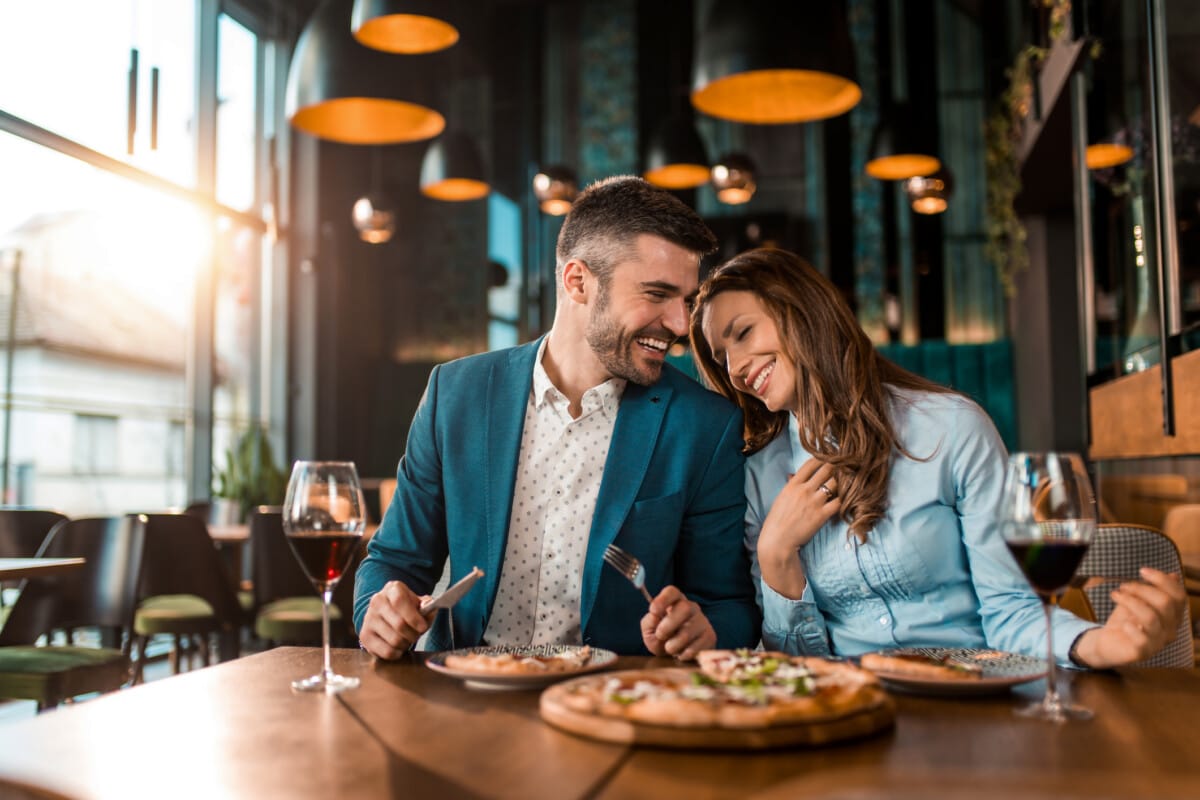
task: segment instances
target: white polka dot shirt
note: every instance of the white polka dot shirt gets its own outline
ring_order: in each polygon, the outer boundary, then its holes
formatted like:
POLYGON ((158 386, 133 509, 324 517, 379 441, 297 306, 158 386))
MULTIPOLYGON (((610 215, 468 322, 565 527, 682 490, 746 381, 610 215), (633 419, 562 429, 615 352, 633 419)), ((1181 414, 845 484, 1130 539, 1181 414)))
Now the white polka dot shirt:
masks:
POLYGON ((590 529, 620 401, 626 381, 614 378, 584 392, 579 418, 571 418, 568 399, 551 382, 542 364, 546 344, 544 340, 535 360, 531 393, 527 405, 507 540, 497 595, 483 639, 490 645, 581 644, 580 602, 583 570, 590 529))

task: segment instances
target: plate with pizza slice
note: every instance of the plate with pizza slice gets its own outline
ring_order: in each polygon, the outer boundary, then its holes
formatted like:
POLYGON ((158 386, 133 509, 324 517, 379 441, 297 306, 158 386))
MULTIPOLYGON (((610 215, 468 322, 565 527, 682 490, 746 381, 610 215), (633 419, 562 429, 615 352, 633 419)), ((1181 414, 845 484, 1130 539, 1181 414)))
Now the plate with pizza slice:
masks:
POLYGON ((511 689, 540 688, 554 682, 604 669, 614 663, 617 657, 613 651, 588 646, 542 645, 538 646, 484 646, 440 652, 429 657, 425 663, 430 669, 464 681, 469 688, 484 689, 511 689))
POLYGON ((915 693, 956 696, 989 694, 1004 691, 1013 686, 1043 678, 1047 670, 1046 660, 1024 655, 988 649, 965 648, 917 647, 894 649, 864 654, 859 659, 860 666, 874 673, 889 688, 915 693))
POLYGON ((824 744, 866 735, 892 726, 895 706, 874 675, 849 662, 748 650, 712 650, 699 653, 699 668, 668 667, 608 672, 576 678, 545 689, 538 705, 542 718, 553 726, 584 737, 620 743, 685 748, 750 749, 824 744))

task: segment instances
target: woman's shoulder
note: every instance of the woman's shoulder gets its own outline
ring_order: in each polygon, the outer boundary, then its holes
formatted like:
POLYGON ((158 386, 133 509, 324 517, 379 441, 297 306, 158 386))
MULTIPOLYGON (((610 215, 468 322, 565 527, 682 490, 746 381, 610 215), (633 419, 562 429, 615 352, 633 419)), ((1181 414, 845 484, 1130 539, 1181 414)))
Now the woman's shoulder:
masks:
POLYGON ((897 428, 911 433, 923 431, 940 435, 953 430, 965 435, 994 429, 994 423, 980 405, 967 396, 955 391, 939 392, 901 388, 889 385, 892 419, 897 428))

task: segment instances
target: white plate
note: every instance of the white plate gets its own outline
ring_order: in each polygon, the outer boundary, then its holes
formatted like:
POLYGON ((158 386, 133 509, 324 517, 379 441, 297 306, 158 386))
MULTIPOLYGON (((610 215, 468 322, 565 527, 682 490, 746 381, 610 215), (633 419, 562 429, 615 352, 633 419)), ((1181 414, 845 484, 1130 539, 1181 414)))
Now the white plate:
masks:
POLYGON ((591 657, 587 663, 573 670, 536 674, 492 675, 449 668, 445 664, 445 656, 478 653, 490 655, 510 654, 517 656, 549 656, 580 651, 582 647, 562 645, 543 645, 539 646, 485 646, 439 652, 429 657, 424 664, 429 668, 446 675, 464 680, 467 687, 477 689, 519 689, 543 687, 555 682, 604 669, 614 663, 617 657, 615 652, 591 646, 591 657))
POLYGON ((987 649, 961 648, 919 647, 880 651, 884 654, 919 654, 982 667, 982 675, 976 679, 945 679, 886 671, 874 672, 887 687, 915 693, 942 695, 979 695, 999 692, 1015 685, 1041 679, 1046 675, 1047 667, 1045 660, 1024 655, 987 649))

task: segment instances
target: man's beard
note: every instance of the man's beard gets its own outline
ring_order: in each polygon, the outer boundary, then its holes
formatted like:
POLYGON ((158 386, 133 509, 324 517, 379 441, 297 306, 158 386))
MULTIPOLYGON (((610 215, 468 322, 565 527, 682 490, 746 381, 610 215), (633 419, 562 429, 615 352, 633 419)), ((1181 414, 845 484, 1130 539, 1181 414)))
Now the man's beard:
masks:
MULTIPOLYGON (((607 314, 609 303, 609 295, 607 286, 602 286, 595 308, 589 318, 586 334, 586 340, 600 362, 611 375, 639 385, 648 386, 658 381, 662 371, 661 363, 653 362, 649 365, 640 365, 634 357, 635 339, 639 336, 651 335, 644 331, 628 334, 607 314)), ((672 339, 672 335, 660 332, 653 334, 656 338, 672 339)))

